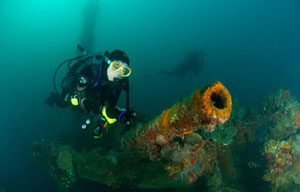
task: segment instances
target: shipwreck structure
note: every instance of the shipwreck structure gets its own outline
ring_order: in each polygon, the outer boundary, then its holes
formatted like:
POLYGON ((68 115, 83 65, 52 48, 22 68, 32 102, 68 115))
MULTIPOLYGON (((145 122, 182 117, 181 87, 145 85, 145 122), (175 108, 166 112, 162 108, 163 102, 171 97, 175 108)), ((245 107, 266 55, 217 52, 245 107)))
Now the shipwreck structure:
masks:
POLYGON ((232 108, 232 103, 231 96, 227 89, 219 82, 215 82, 207 86, 196 90, 193 94, 165 110, 150 122, 142 123, 137 123, 135 127, 126 132, 121 134, 122 127, 115 128, 114 137, 118 138, 115 142, 112 148, 105 148, 99 145, 89 149, 80 150, 71 145, 64 145, 43 140, 34 142, 34 150, 33 155, 44 163, 50 170, 50 174, 58 185, 61 191, 66 191, 73 190, 79 180, 85 180, 96 183, 101 183, 116 188, 120 187, 159 188, 189 187, 202 176, 207 178, 207 186, 213 191, 219 191, 228 190, 228 186, 224 186, 218 160, 218 154, 222 148, 218 143, 211 139, 202 137, 199 131, 210 132, 214 132, 217 124, 222 124, 226 122, 230 116, 232 108))

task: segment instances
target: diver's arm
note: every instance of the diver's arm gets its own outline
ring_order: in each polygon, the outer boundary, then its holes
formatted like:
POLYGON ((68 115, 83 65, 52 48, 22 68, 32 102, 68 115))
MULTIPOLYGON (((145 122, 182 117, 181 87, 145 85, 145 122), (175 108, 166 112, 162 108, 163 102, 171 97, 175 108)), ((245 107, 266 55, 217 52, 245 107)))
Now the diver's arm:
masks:
POLYGON ((70 105, 69 101, 66 100, 67 94, 61 93, 63 94, 58 94, 53 92, 52 91, 50 95, 45 101, 45 103, 52 107, 54 107, 55 104, 56 106, 61 108, 65 108, 69 106, 70 106, 70 105))
POLYGON ((50 96, 45 100, 45 103, 52 107, 55 105, 61 108, 65 108, 71 105, 70 100, 71 93, 72 93, 76 84, 76 78, 69 72, 68 72, 63 79, 61 83, 62 90, 61 93, 56 92, 51 92, 50 96))
POLYGON ((125 108, 113 107, 115 108, 104 106, 102 108, 102 114, 105 118, 109 124, 112 124, 116 122, 121 123, 128 123, 130 117, 131 118, 136 117, 136 113, 135 111, 131 111, 127 112, 125 108))
POLYGON ((70 106, 70 102, 65 100, 66 95, 59 95, 59 97, 56 101, 56 105, 61 108, 65 108, 70 106))
POLYGON ((82 99, 82 100, 80 104, 82 109, 86 111, 87 112, 95 114, 100 114, 101 112, 101 106, 99 106, 95 100, 90 98, 86 98, 82 99))
POLYGON ((110 98, 106 103, 103 107, 102 105, 101 112, 102 114, 110 125, 116 122, 120 122, 121 123, 126 121, 125 117, 126 113, 126 110, 118 107, 116 107, 116 105, 119 99, 122 89, 121 85, 120 87, 114 90, 112 94, 109 98, 110 98))

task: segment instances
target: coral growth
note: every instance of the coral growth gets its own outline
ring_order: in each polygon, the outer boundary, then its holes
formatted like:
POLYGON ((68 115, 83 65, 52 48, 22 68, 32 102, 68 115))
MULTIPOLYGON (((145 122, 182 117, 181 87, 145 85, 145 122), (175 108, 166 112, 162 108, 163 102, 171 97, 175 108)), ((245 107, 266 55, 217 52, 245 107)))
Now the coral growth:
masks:
POLYGON ((196 90, 193 95, 179 102, 170 108, 163 111, 161 115, 160 115, 148 124, 139 124, 136 128, 131 130, 123 139, 122 141, 124 148, 131 147, 138 148, 148 153, 150 160, 160 160, 161 156, 159 152, 162 147, 166 147, 172 143, 173 139, 177 137, 183 139, 185 136, 194 132, 201 128, 207 131, 214 131, 216 124, 221 124, 227 121, 230 115, 232 108, 232 103, 230 94, 226 88, 219 82, 214 82, 209 86, 196 90))
MULTIPOLYGON (((70 189, 76 181, 82 179, 104 184, 114 187, 114 188, 131 184, 137 186, 156 188, 164 186, 185 186, 188 184, 194 183, 201 177, 205 177, 209 180, 214 179, 214 185, 210 181, 207 185, 222 192, 223 187, 222 176, 217 157, 219 150, 224 146, 213 139, 203 137, 200 132, 195 132, 200 129, 206 132, 213 132, 217 124, 222 124, 226 122, 230 116, 232 109, 232 104, 231 97, 227 89, 219 82, 215 82, 209 86, 196 90, 193 95, 184 99, 161 113, 158 117, 151 121, 146 123, 139 123, 120 138, 121 141, 114 145, 115 147, 109 150, 98 146, 93 148, 88 151, 84 150, 74 149, 74 147, 44 142, 45 143, 37 142, 35 146, 37 156, 50 167, 50 173, 63 190, 70 189)), ((226 133, 226 125, 223 130, 221 131, 226 133)))
POLYGON ((296 116, 296 121, 298 126, 300 126, 300 112, 298 112, 296 116))
POLYGON ((217 160, 216 156, 217 152, 215 149, 215 143, 207 141, 202 142, 201 144, 186 144, 182 147, 176 142, 166 148, 163 149, 161 153, 163 158, 171 160, 165 167, 171 177, 178 181, 187 183, 189 184, 195 182, 198 178, 214 171, 217 160))
POLYGON ((296 185, 300 184, 300 179, 299 175, 300 171, 300 154, 294 150, 300 148, 300 143, 297 143, 297 140, 300 136, 299 134, 289 138, 287 141, 281 140, 269 140, 265 145, 265 155, 269 162, 268 170, 264 176, 265 180, 270 182, 273 191, 292 191, 297 188, 296 185))
MULTIPOLYGON (((204 119, 216 121, 218 123, 222 123, 222 124, 227 121, 231 113, 232 109, 232 103, 231 96, 227 89, 219 82, 216 82, 212 84, 212 85, 195 92, 193 99, 193 101, 196 105, 194 106, 199 106, 198 109, 203 117, 204 119)), ((208 131, 212 131, 215 129, 211 129, 208 131)))
POLYGON ((300 105, 295 98, 291 97, 289 91, 285 89, 281 88, 279 91, 267 97, 264 103, 264 113, 266 117, 266 118, 270 118, 268 119, 273 122, 273 124, 270 128, 270 134, 268 134, 268 137, 274 139, 283 139, 293 134, 295 134, 299 127, 298 120, 298 116, 300 109, 300 105))

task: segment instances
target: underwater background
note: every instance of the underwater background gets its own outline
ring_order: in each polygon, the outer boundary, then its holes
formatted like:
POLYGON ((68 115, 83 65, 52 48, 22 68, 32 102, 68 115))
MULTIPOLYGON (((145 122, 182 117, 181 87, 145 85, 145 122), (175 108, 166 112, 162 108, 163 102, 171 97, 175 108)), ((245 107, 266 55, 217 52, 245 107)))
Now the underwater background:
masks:
MULTIPOLYGON (((53 89, 52 80, 55 69, 62 61, 80 54, 75 46, 79 43, 91 52, 120 49, 125 51, 129 55, 133 72, 130 81, 131 107, 141 114, 152 117, 188 95, 194 90, 216 80, 221 81, 231 93, 232 97, 249 106, 260 104, 266 96, 283 86, 287 87, 298 101, 300 96, 300 0, 273 1, 249 0, 245 1, 235 0, 216 0, 212 1, 188 0, 184 1, 176 0, 97 0, 0 0, 0 62, 1 72, 0 81, 2 108, 1 112, 0 145, 0 191, 56 191, 56 186, 47 169, 41 166, 39 161, 32 157, 32 144, 35 139, 55 140, 65 135, 81 134, 80 123, 77 119, 77 115, 66 109, 52 108, 43 103, 53 89), (204 64, 198 75, 171 77, 159 75, 157 71, 173 69, 180 63, 186 54, 197 49, 205 52, 204 64)), ((103 186, 103 190, 111 191, 111 188, 103 186)), ((64 72, 59 72, 61 78, 64 72)))

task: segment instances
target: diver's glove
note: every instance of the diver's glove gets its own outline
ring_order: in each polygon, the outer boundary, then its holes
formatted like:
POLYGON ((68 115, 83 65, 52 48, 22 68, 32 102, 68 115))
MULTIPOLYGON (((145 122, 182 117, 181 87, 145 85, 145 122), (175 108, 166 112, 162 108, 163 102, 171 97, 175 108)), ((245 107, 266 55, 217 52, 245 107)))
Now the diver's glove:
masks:
POLYGON ((60 97, 59 95, 53 92, 51 92, 50 96, 44 101, 45 103, 52 107, 54 107, 55 104, 60 97))
POLYGON ((102 136, 107 125, 107 121, 102 117, 99 118, 99 116, 95 116, 91 118, 93 119, 86 119, 84 123, 81 126, 82 130, 89 129, 92 131, 94 138, 98 138, 102 137, 102 136))
POLYGON ((128 121, 132 118, 135 118, 137 114, 136 115, 136 111, 130 110, 131 111, 126 112, 128 111, 122 111, 119 115, 118 120, 120 123, 124 123, 129 124, 130 122, 128 121))
POLYGON ((107 121, 104 120, 106 119, 102 119, 101 117, 101 119, 96 122, 98 123, 96 123, 94 128, 93 129, 93 134, 94 138, 101 138, 107 125, 107 121))
POLYGON ((130 118, 135 118, 137 116, 137 112, 133 110, 131 110, 127 113, 130 118))

